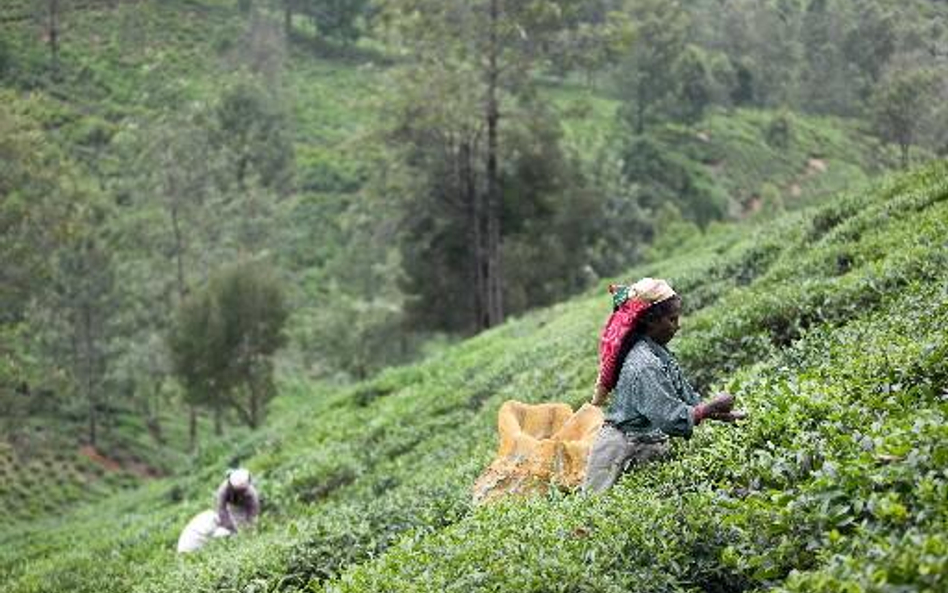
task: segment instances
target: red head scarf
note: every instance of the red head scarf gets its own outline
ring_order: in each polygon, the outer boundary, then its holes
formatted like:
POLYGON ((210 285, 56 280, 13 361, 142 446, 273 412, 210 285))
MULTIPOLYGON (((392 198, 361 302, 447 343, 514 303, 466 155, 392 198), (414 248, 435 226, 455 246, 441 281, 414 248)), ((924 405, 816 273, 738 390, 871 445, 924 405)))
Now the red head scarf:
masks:
POLYGON ((599 349, 600 364, 595 397, 593 403, 600 404, 617 384, 621 361, 618 360, 623 342, 628 335, 634 331, 641 316, 652 305, 672 297, 676 294, 665 280, 645 278, 630 286, 612 285, 608 287, 613 299, 613 312, 609 318, 601 335, 599 349))

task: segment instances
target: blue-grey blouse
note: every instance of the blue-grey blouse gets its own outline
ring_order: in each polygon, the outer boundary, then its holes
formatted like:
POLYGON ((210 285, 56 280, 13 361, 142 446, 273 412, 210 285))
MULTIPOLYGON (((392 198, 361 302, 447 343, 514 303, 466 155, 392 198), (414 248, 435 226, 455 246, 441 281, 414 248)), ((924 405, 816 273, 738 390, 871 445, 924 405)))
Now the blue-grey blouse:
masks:
POLYGON ((643 336, 634 344, 623 363, 619 378, 605 413, 605 419, 622 431, 640 441, 649 442, 664 440, 671 436, 691 437, 694 426, 692 409, 701 400, 685 378, 677 361, 669 351, 650 338, 643 336))

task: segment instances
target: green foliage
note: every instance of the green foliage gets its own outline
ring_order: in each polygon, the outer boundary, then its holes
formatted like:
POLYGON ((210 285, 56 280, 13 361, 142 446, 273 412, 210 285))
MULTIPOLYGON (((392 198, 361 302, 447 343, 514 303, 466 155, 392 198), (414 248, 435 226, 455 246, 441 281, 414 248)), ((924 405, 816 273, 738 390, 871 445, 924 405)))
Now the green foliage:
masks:
POLYGON ((767 144, 778 149, 785 149, 789 147, 792 138, 793 130, 793 119, 791 114, 787 112, 780 112, 773 117, 766 130, 766 140, 767 144))
POLYGON ((349 42, 356 40, 361 34, 359 19, 367 15, 369 3, 367 0, 305 0, 304 10, 313 18, 319 31, 329 36, 349 42))
MULTIPOLYGON (((536 113, 522 115, 522 121, 512 122, 503 137, 503 145, 511 152, 500 173, 504 199, 500 218, 502 244, 501 257, 505 278, 503 289, 505 309, 508 314, 517 315, 532 307, 554 302, 585 287, 586 278, 583 273, 586 248, 593 240, 599 204, 598 196, 586 183, 578 163, 561 149, 562 135, 543 110, 538 108, 536 113)), ((407 326, 431 330, 468 332, 476 327, 471 255, 471 231, 464 211, 458 211, 455 197, 445 194, 450 188, 433 188, 436 193, 425 203, 410 206, 405 217, 407 235, 403 239, 403 265, 406 275, 404 287, 408 295, 407 326)))
POLYGON ((208 405, 214 408, 222 408, 226 402, 224 394, 228 386, 225 382, 229 353, 222 343, 226 330, 210 290, 202 290, 181 302, 178 309, 175 325, 167 341, 174 370, 187 395, 188 402, 193 405, 208 405))
POLYGON ((641 201, 646 207, 655 208, 666 202, 672 202, 681 212, 687 212, 690 219, 702 225, 725 216, 727 198, 714 184, 708 171, 681 153, 667 148, 662 139, 648 135, 629 137, 624 148, 624 173, 628 182, 636 185, 642 196, 641 201))
POLYGON ((228 359, 229 372, 235 379, 235 388, 240 381, 246 391, 242 402, 235 406, 250 428, 256 428, 262 421, 265 403, 275 396, 272 358, 276 350, 285 344, 284 325, 289 314, 283 292, 275 276, 263 262, 234 267, 211 279, 209 288, 218 308, 224 330, 222 345, 228 359))
POLYGON ((214 138, 217 144, 229 154, 234 178, 238 190, 243 190, 252 178, 257 178, 263 187, 284 190, 288 188, 292 178, 293 147, 289 137, 287 117, 279 108, 275 98, 269 96, 259 81, 244 77, 239 79, 230 87, 223 91, 215 110, 217 119, 214 138))
POLYGON ((930 70, 922 69, 894 74, 878 87, 873 97, 873 121, 879 135, 889 141, 898 144, 902 152, 902 166, 907 167, 909 163, 909 147, 915 142, 917 134, 931 112, 938 74, 930 70))
POLYGON ((286 384, 267 425, 249 437, 206 452, 188 472, 70 515, 64 531, 62 518, 0 532, 0 568, 11 592, 69 588, 76 591, 279 590, 353 591, 382 590, 666 591, 727 590, 834 591, 854 583, 867 590, 944 588, 944 531, 946 508, 946 353, 948 192, 944 162, 808 211, 786 215, 749 233, 733 228, 711 230, 693 251, 629 271, 629 276, 669 276, 688 307, 680 340, 672 343, 681 360, 703 385, 729 388, 751 415, 742 426, 702 425, 689 443, 677 442, 671 460, 630 473, 608 494, 594 498, 555 492, 546 498, 514 499, 474 510, 469 501, 471 482, 488 463, 495 443, 495 413, 504 400, 584 402, 595 379, 595 338, 608 306, 601 290, 546 310, 538 310, 408 367, 390 369, 354 388, 286 384), (175 563, 168 561, 178 531, 192 514, 207 506, 220 469, 236 456, 256 474, 266 501, 258 528, 175 563))
POLYGON ((5 77, 12 64, 13 59, 9 45, 5 38, 4 40, 0 40, 0 79, 5 77))
MULTIPOLYGON (((628 3, 628 17, 632 22, 634 36, 620 70, 622 94, 626 101, 622 117, 636 134, 643 134, 648 124, 667 114, 667 100, 673 96, 679 83, 675 70, 685 54, 689 16, 678 1, 643 0, 628 3)), ((698 89, 701 85, 699 80, 687 82, 698 86, 682 91, 685 96, 692 94, 689 101, 701 102, 698 89)), ((688 62, 681 65, 692 76, 698 64, 689 53, 688 62)), ((694 111, 695 106, 693 102, 686 111, 694 111)))
POLYGON ((713 83, 706 57, 696 46, 687 46, 675 64, 675 77, 678 81, 679 87, 677 93, 681 119, 689 124, 701 120, 707 107, 711 104, 713 83))
POLYGON ((36 99, 23 104, 13 103, 15 94, 3 92, 0 110, 0 151, 3 155, 0 173, 0 266, 3 270, 3 282, 0 291, 0 317, 6 322, 22 319, 23 310, 34 290, 48 281, 53 268, 44 253, 57 245, 68 235, 72 213, 61 198, 65 190, 59 176, 70 173, 70 164, 60 150, 43 141, 39 128, 29 116, 29 110, 43 108, 36 99))
MULTIPOLYGON (((381 17, 393 41, 413 59, 395 72, 393 88, 399 100, 385 107, 389 117, 379 127, 392 151, 394 175, 387 169, 382 172, 385 193, 406 192, 402 216, 407 230, 402 238, 409 323, 423 329, 471 332, 485 329, 529 305, 549 300, 561 287, 552 285, 530 293, 533 277, 518 283, 517 277, 503 272, 507 263, 520 271, 545 260, 556 241, 537 247, 532 239, 554 218, 565 227, 571 222, 567 216, 580 210, 568 200, 572 184, 579 185, 561 165, 573 165, 562 154, 558 123, 547 119, 549 99, 538 92, 538 82, 529 74, 546 58, 545 46, 569 25, 569 16, 579 3, 526 2, 507 4, 482 1, 456 5, 398 0, 384 4, 381 17)), ((572 267, 567 259, 577 251, 563 252, 553 266, 572 267)), ((567 275, 564 284, 573 284, 576 273, 567 275)))
MULTIPOLYGON (((2 80, 0 126, 0 270, 0 343, 0 407, 20 449, 72 449, 89 410, 102 413, 101 450, 128 468, 180 469, 187 428, 162 343, 181 293, 240 255, 271 258, 291 293, 293 349, 276 362, 287 373, 367 375, 415 355, 426 334, 406 328, 403 257, 396 249, 402 228, 396 207, 419 194, 417 170, 398 170, 372 134, 385 105, 432 131, 477 135, 465 113, 483 113, 485 75, 455 65, 483 50, 487 38, 472 35, 471 7, 436 2, 408 20, 421 32, 400 40, 372 38, 338 47, 316 35, 370 31, 369 13, 332 30, 298 12, 283 35, 280 9, 302 2, 247 2, 224 0, 60 3, 61 45, 54 73, 43 31, 48 24, 26 0, 0 2, 2 80), (452 9, 451 58, 430 84, 408 79, 409 92, 381 83, 392 64, 411 63, 395 46, 406 40, 428 49, 437 30, 426 20, 452 9), (111 289, 98 302, 108 321, 97 325, 95 373, 79 372, 70 346, 69 299, 96 286, 111 289), (100 278, 75 276, 83 262, 103 262, 100 278), (395 184, 363 192, 376 172, 395 184), (436 108, 421 117, 417 106, 430 98, 436 108), (77 394, 92 394, 99 404, 90 408, 77 394), (445 109, 444 95, 458 100, 458 109, 445 109), (98 388, 79 388, 84 373, 98 388)), ((710 272, 682 264, 694 276, 689 311, 715 303, 722 290, 750 284, 768 270, 782 247, 765 236, 729 251, 735 237, 711 222, 699 238, 691 225, 711 211, 741 217, 760 199, 779 196, 790 209, 863 180, 892 162, 884 146, 866 143, 855 122, 800 116, 800 111, 862 112, 864 95, 892 71, 935 65, 944 51, 943 5, 909 0, 899 5, 871 0, 831 3, 839 23, 823 85, 804 70, 820 73, 819 44, 804 52, 801 16, 809 3, 762 0, 698 0, 684 4, 665 32, 689 42, 668 83, 674 91, 650 112, 649 131, 660 151, 654 160, 685 176, 683 201, 677 195, 678 182, 660 175, 631 184, 621 174, 621 145, 607 135, 615 127, 611 64, 637 59, 625 52, 635 39, 629 3, 612 1, 500 3, 518 14, 502 21, 501 124, 506 226, 501 265, 512 277, 503 297, 514 312, 554 301, 644 259, 654 236, 660 250, 680 255, 684 247, 668 244, 686 234, 721 251, 701 260, 710 272), (767 126, 776 119, 770 111, 723 113, 733 93, 739 102, 786 108, 794 116, 788 143, 773 142, 767 126), (657 123, 667 113, 682 119, 688 94, 700 104, 707 89, 713 105, 688 127, 657 123), (686 220, 662 229, 668 197, 686 220), (710 80, 682 81, 684 66, 710 80), (803 97, 825 88, 813 104, 803 97)), ((122 484, 104 471, 66 475, 73 486, 87 479, 103 486, 83 493, 65 485, 52 503, 23 504, 25 518, 104 494, 122 484)), ((338 490, 328 487, 359 473, 344 465, 300 474, 300 493, 320 502, 338 490)), ((846 245, 832 248, 813 267, 822 273, 860 267, 860 261, 846 245)), ((925 117, 912 146, 944 147, 946 117, 925 117)), ((508 375, 459 398, 465 408, 477 409, 508 375)), ((45 482, 10 489, 17 501, 38 499, 45 482)), ((782 334, 794 336, 795 313, 782 312, 775 324, 782 334)), ((843 208, 822 214, 816 229, 852 215, 843 208)), ((368 406, 400 391, 395 387, 382 396, 369 389, 356 398, 368 406)), ((236 434, 199 457, 217 463, 236 434)), ((380 3, 342 2, 331 10, 378 9, 380 3)), ((442 182, 450 169, 431 169, 442 182)), ((34 471, 17 467, 14 479, 34 471)), ((394 450, 413 445, 408 435, 394 450)), ((451 146, 419 139, 426 147, 451 146)))
POLYGON ((771 217, 784 211, 785 207, 785 203, 779 189, 772 184, 766 183, 761 188, 759 200, 760 202, 759 214, 765 217, 771 217))
POLYGON ((226 269, 211 279, 207 287, 183 302, 179 310, 176 325, 169 339, 169 345, 175 370, 187 391, 190 402, 217 410, 232 406, 252 429, 262 422, 265 404, 274 396, 272 355, 284 343, 283 326, 287 317, 283 294, 273 275, 259 263, 246 263, 226 269))
POLYGON ((702 238, 701 229, 694 223, 683 219, 681 213, 673 204, 666 202, 660 208, 655 217, 655 224, 654 229, 655 237, 648 249, 648 260, 655 261, 673 257, 676 252, 687 251, 694 245, 696 240, 702 238))

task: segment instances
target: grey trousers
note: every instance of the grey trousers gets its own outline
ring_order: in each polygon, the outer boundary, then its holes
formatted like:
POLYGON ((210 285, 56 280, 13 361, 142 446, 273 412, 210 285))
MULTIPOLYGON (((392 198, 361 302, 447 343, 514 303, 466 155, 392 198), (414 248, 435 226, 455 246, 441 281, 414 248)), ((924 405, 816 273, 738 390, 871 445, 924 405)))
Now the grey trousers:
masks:
POLYGON ((586 493, 600 493, 612 487, 625 471, 635 466, 667 456, 670 448, 667 440, 656 442, 639 442, 611 425, 603 425, 589 454, 582 490, 586 493))

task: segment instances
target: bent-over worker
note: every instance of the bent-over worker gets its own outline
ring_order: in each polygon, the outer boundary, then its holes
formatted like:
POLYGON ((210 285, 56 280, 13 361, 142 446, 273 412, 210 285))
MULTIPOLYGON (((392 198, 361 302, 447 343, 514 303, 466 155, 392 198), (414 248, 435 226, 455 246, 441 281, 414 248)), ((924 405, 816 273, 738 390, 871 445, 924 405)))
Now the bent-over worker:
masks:
POLYGON ((703 403, 688 382, 675 358, 666 346, 678 331, 681 299, 664 280, 645 278, 630 286, 610 285, 613 301, 613 311, 600 338, 600 368, 593 404, 603 406, 609 398, 602 426, 590 451, 583 487, 584 492, 598 493, 609 489, 630 467, 667 456, 670 436, 690 438, 694 427, 708 419, 731 422, 744 417, 744 413, 733 410, 734 396, 722 393, 703 403))
POLYGON ((252 483, 250 472, 242 467, 230 472, 227 477, 217 490, 217 513, 219 526, 236 533, 238 526, 248 525, 253 523, 260 511, 260 504, 258 495, 252 483))

